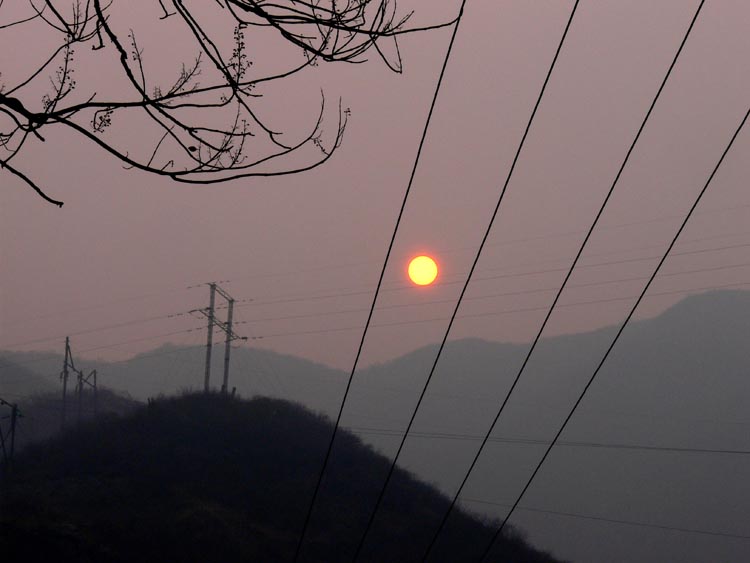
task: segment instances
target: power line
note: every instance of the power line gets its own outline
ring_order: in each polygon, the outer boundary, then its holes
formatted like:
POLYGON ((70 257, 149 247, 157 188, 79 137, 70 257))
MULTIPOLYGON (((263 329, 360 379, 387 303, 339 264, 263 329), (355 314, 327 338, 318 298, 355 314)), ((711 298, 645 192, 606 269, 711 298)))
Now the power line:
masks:
POLYGON ((77 336, 87 334, 129 326, 171 318, 175 318, 189 314, 188 312, 179 312, 165 315, 153 316, 109 325, 101 326, 72 333, 66 335, 42 338, 32 340, 23 342, 6 345, 6 347, 15 347, 44 342, 59 340, 68 336, 77 336))
MULTIPOLYGON (((205 327, 193 327, 193 328, 165 333, 151 336, 132 339, 117 342, 117 343, 86 348, 79 351, 80 354, 92 351, 115 348, 127 344, 157 339, 161 338, 204 330, 205 327)), ((56 355, 51 357, 36 358, 31 360, 16 362, 14 361, 7 365, 0 365, 0 372, 12 369, 16 367, 21 367, 35 363, 44 362, 57 362, 59 356, 56 355)), ((120 362, 107 362, 109 364, 120 362)))
MULTIPOLYGON (((692 288, 688 288, 651 293, 646 297, 651 298, 661 296, 740 287, 750 285, 750 280, 738 282, 692 288)), ((268 338, 339 332, 361 329, 361 326, 347 326, 327 329, 317 329, 305 331, 298 331, 274 333, 253 337, 257 340, 268 338)), ((460 319, 498 316, 512 314, 544 311, 549 310, 547 306, 531 307, 465 314, 456 317, 460 319)), ((609 303, 630 300, 637 296, 618 297, 568 303, 557 305, 557 309, 564 308, 609 303)), ((445 321, 448 317, 434 317, 425 319, 402 321, 397 321, 372 325, 373 328, 378 328, 445 321)))
POLYGON ((455 43, 455 39, 463 17, 466 0, 462 0, 456 22, 453 28, 450 40, 441 68, 419 143, 410 175, 383 263, 370 308, 347 383, 321 469, 306 515, 302 531, 297 544, 293 561, 297 563, 306 534, 314 507, 329 460, 346 401, 374 312, 389 260, 411 190, 429 127, 451 54, 455 43))
MULTIPOLYGON (((690 528, 686 528, 654 524, 637 521, 607 518, 577 513, 526 507, 518 506, 517 510, 555 515, 626 525, 673 531, 696 534, 742 539, 750 539, 750 536, 746 535, 737 534, 690 528)), ((504 507, 508 507, 511 505, 502 503, 470 498, 463 498, 462 500, 470 502, 504 507)))
POLYGON ((150 354, 144 354, 136 356, 132 358, 127 359, 109 363, 108 365, 112 365, 128 363, 142 360, 152 358, 168 355, 185 353, 190 352, 195 352, 197 348, 197 344, 196 347, 190 348, 180 348, 172 350, 168 350, 156 353, 150 354))
MULTIPOLYGON (((721 455, 750 455, 750 450, 736 449, 704 448, 668 446, 657 446, 638 444, 609 443, 585 441, 559 441, 557 445, 573 448, 583 448, 606 449, 687 453, 721 455)), ((409 438, 416 438, 467 441, 482 441, 484 436, 470 434, 435 432, 409 432, 409 438)), ((390 437, 403 435, 403 431, 392 429, 353 426, 346 428, 358 434, 390 437)), ((550 441, 546 440, 526 438, 510 438, 496 437, 487 439, 488 442, 506 444, 529 445, 549 445, 550 441)))
MULTIPOLYGON (((134 295, 106 301, 90 306, 73 308, 34 317, 15 320, 7 324, 24 326, 30 322, 61 315, 104 308, 109 305, 155 297, 178 290, 192 289, 206 285, 198 284, 185 287, 176 287, 170 290, 164 290, 147 294, 134 295)), ((252 279, 291 276, 297 274, 318 271, 326 271, 354 266, 370 264, 374 261, 363 261, 354 263, 337 264, 297 270, 239 277, 234 279, 252 279)), ((586 231, 580 230, 571 230, 562 232, 507 240, 485 245, 489 247, 504 246, 511 244, 581 234, 586 231)), ((655 218, 615 224, 600 228, 600 230, 613 230, 627 227, 653 223, 677 217, 676 215, 664 215, 655 218)), ((740 204, 729 207, 713 209, 700 212, 701 215, 731 212, 750 207, 750 204, 740 204)), ((747 233, 726 234, 687 240, 683 243, 719 238, 743 235, 747 233)), ((657 245, 648 245, 612 253, 608 252, 589 254, 588 256, 606 255, 623 253, 638 249, 652 248, 657 245)), ((471 248, 465 246, 442 249, 443 252, 454 252, 471 248)), ((338 297, 343 295, 340 293, 322 297, 310 296, 309 299, 338 297)), ((260 301, 253 305, 262 305, 286 301, 260 301)), ((370 294, 369 290, 344 295, 359 295, 370 294)), ((59 336, 48 338, 51 340, 63 338, 59 336)), ((548 272, 555 272, 560 270, 555 269, 548 272)), ((238 303, 248 300, 237 300, 238 303)), ((484 278, 474 278, 478 280, 484 278)), ((303 300, 303 298, 293 300, 303 300)), ((23 345, 28 343, 13 345, 23 345)))
MULTIPOLYGON (((250 320, 240 321, 235 324, 245 324, 325 317, 344 314, 363 312, 368 310, 360 307, 323 312, 291 315, 276 317, 261 317, 250 320)), ((478 295, 464 298, 464 301, 472 301, 500 297, 516 296, 559 291, 559 287, 520 290, 478 295)), ((719 266, 686 270, 661 274, 660 278, 698 273, 719 271, 750 266, 750 262, 735 264, 730 264, 719 266)), ((617 278, 609 280, 569 285, 570 288, 579 288, 608 285, 634 281, 647 281, 648 275, 624 278, 617 278)), ((420 307, 437 304, 453 303, 455 299, 441 299, 439 300, 421 301, 417 303, 408 303, 391 305, 380 307, 379 311, 398 309, 408 307, 420 307)))
MULTIPOLYGON (((240 307, 310 301, 370 294, 370 290, 307 296, 297 296, 286 299, 278 299, 266 301, 239 300, 235 301, 245 305, 235 305, 235 308, 240 307)), ((153 321, 184 316, 190 312, 181 312, 159 316, 142 318, 80 331, 72 334, 76 336, 100 331, 125 327, 153 321)), ((261 318, 250 321, 242 321, 243 324, 265 321, 288 320, 320 316, 325 316, 366 311, 365 307, 324 313, 279 317, 261 318)), ((548 273, 558 273, 566 270, 566 268, 552 268, 511 273, 493 276, 473 278, 477 281, 530 276, 548 273)), ((739 248, 750 248, 750 243, 744 243, 672 253, 669 257, 707 253, 739 248)), ((588 268, 655 259, 659 256, 647 256, 616 261, 595 262, 588 264, 579 264, 579 268, 588 268)), ((466 297, 465 300, 469 300, 552 291, 557 291, 553 289, 542 289, 466 297)), ((747 264, 738 264, 661 274, 661 277, 740 267, 747 264)), ((394 305, 382 307, 379 310, 452 302, 454 300, 438 300, 412 304, 394 305)), ((577 284, 568 287, 578 287, 648 279, 644 276, 636 278, 625 278, 587 284, 577 284)), ((62 335, 19 342, 4 346, 25 346, 31 344, 62 339, 62 335)), ((604 256, 629 252, 640 249, 653 248, 658 245, 647 245, 614 253, 606 252, 591 254, 587 256, 604 256)), ((730 236, 741 236, 748 233, 739 233, 696 238, 686 242, 697 242, 730 236)), ((400 291, 410 289, 410 285, 400 285, 382 291, 400 291)), ((434 285, 457 285, 458 281, 440 282, 434 285)), ((80 350, 81 353, 106 347, 80 350)), ((41 359, 28 361, 22 364, 44 361, 41 359)), ((147 337, 142 340, 152 339, 158 337, 147 337)), ((165 334, 166 337, 179 332, 165 334)), ((125 342, 136 342, 139 340, 130 340, 125 342)))
POLYGON ((397 461, 425 394, 428 385, 434 373, 440 355, 446 343, 447 338, 482 252, 489 237, 491 230, 500 208, 536 114, 541 102, 561 51, 580 1, 576 0, 569 17, 549 68, 519 144, 490 219, 479 246, 449 322, 435 359, 407 427, 406 432, 402 438, 374 507, 370 514, 366 528, 357 546, 353 561, 357 560, 374 522, 375 517, 384 497, 388 485, 394 473, 397 461))
MULTIPOLYGON (((243 276, 233 279, 237 280, 260 279, 293 276, 303 273, 340 269, 373 264, 375 260, 331 264, 309 268, 243 276)), ((586 233, 586 230, 569 230, 555 233, 511 239, 494 243, 488 243, 486 247, 497 247, 539 240, 552 239, 558 239, 563 236, 569 236, 586 233)), ((613 224, 606 226, 600 226, 600 230, 604 231, 615 230, 633 226, 662 222, 666 219, 680 218, 682 215, 663 215, 654 218, 613 224)), ((713 209, 700 212, 701 215, 731 212, 750 207, 750 204, 740 204, 729 207, 713 209)), ((438 249, 435 251, 445 253, 456 252, 476 248, 473 246, 462 246, 438 249)), ((734 236, 732 235, 719 235, 723 236, 734 236)))
POLYGON ((748 109, 702 189, 684 219, 650 278, 622 324, 604 355, 585 386, 550 444, 498 529, 480 560, 483 561, 489 553, 500 533, 533 481, 539 470, 575 412, 620 337, 665 261, 704 195, 713 179, 750 115, 750 109, 748 109))
MULTIPOLYGON (((237 307, 252 307, 287 303, 313 301, 363 295, 370 295, 369 291, 360 290, 343 292, 339 290, 334 293, 327 293, 320 295, 293 295, 289 297, 264 301, 255 301, 237 307)), ((473 281, 484 281, 531 276, 550 273, 559 273, 568 271, 567 267, 545 269, 506 273, 496 275, 476 277, 473 281)), ((651 255, 642 257, 600 262, 594 262, 587 264, 579 264, 577 268, 594 268, 604 266, 609 266, 658 259, 661 255, 651 255)), ((670 257, 707 253, 733 249, 750 247, 750 243, 742 243, 742 244, 726 245, 703 249, 692 250, 673 253, 670 257)), ((409 290, 413 287, 407 284, 397 283, 393 287, 381 290, 392 292, 409 290)), ((433 283, 431 287, 458 285, 462 281, 447 281, 433 283)), ((657 245, 649 245, 649 246, 626 250, 621 252, 629 252, 643 248, 652 248, 657 245)), ((715 237, 705 237, 695 241, 707 240, 715 237)), ((489 269, 486 271, 495 271, 495 269, 489 269)), ((600 253, 606 255, 611 253, 600 253)), ((555 263, 561 261, 556 259, 555 263)))
MULTIPOLYGON (((423 561, 427 561, 446 522, 479 458, 488 438, 495 427, 542 336, 552 314, 570 279, 618 184, 623 172, 662 93, 680 56, 706 0, 701 0, 684 36, 650 105, 629 147, 610 187, 573 260, 558 291, 555 296, 515 377, 491 425, 473 459, 465 475, 426 550, 423 561)), ((667 259, 665 254, 662 260, 667 259)))
MULTIPOLYGON (((72 333, 71 336, 75 336, 124 327, 165 319, 185 316, 191 312, 180 312, 170 314, 144 318, 107 325, 72 333)), ((325 299, 368 294, 369 290, 345 293, 336 293, 323 295, 247 303, 243 305, 235 305, 235 308, 249 305, 253 306, 325 299)), ((359 308, 322 313, 281 317, 260 318, 235 324, 245 324, 266 321, 289 320, 319 316, 325 316, 348 313, 363 312, 369 309, 359 308)), ((529 276, 547 273, 556 273, 566 271, 566 268, 551 268, 553 269, 536 270, 491 276, 474 278, 476 281, 529 276)), ((750 243, 742 243, 673 253, 670 257, 705 253, 740 248, 750 247, 750 243)), ((558 288, 529 290, 467 297, 464 300, 474 300, 494 297, 511 296, 550 291, 554 291, 558 288)), ((597 262, 577 266, 587 268, 621 264, 655 259, 660 256, 648 256, 616 261, 597 262)), ((741 267, 748 264, 736 264, 705 268, 661 274, 662 277, 741 267)), ((569 287, 586 287, 592 285, 602 285, 624 281, 635 281, 648 279, 643 276, 638 277, 618 279, 607 281, 573 285, 569 287)), ((381 307, 380 310, 453 302, 453 300, 436 300, 413 304, 393 305, 381 307)), ((25 346, 31 344, 62 339, 61 335, 20 342, 5 346, 25 346)), ((411 288, 405 285, 383 291, 398 291, 411 288)), ((81 350, 79 353, 106 348, 106 346, 81 350)), ((436 285, 454 285, 460 282, 444 282, 436 285)), ((164 334, 164 336, 179 334, 184 331, 164 334)), ((705 237, 694 241, 706 240, 716 237, 705 237)), ((139 341, 139 339, 122 342, 122 344, 139 341)), ((158 338, 158 336, 140 339, 145 340, 158 338)), ((24 364, 43 360, 39 359, 29 361, 24 364)), ((0 372, 4 368, 0 365, 0 372)), ((360 327, 351 327, 352 330, 360 327)))
MULTIPOLYGON (((155 297, 181 290, 187 290, 201 287, 206 284, 197 284, 186 287, 182 286, 145 294, 133 295, 101 302, 91 306, 71 308, 47 314, 15 320, 10 323, 25 325, 30 322, 61 315, 104 308, 110 305, 155 297)), ((239 277, 235 280, 255 279, 290 276, 310 272, 346 268, 354 266, 371 264, 375 261, 363 261, 351 263, 328 265, 296 270, 239 277)), ((584 230, 570 230, 556 233, 512 239, 492 244, 488 243, 487 247, 501 246, 532 241, 582 234, 584 230)), ((613 230, 627 227, 660 222, 664 220, 679 217, 675 215, 665 215, 648 219, 614 224, 601 228, 601 230, 613 230)), ((750 206, 750 204, 740 204, 731 206, 701 211, 700 215, 723 213, 736 211, 750 206)), ((474 247, 463 246, 442 249, 443 252, 454 252, 474 247)), ((722 236, 735 236, 733 235, 718 235, 722 236)))
POLYGON ((151 340, 177 335, 195 332, 204 330, 206 327, 193 327, 193 328, 151 336, 121 341, 114 344, 97 346, 84 349, 79 352, 81 354, 92 351, 115 348, 127 344, 151 340))
MULTIPOLYGON (((265 351, 256 349, 257 354, 265 364, 270 372, 270 376, 267 378, 270 383, 269 387, 281 397, 285 397, 290 398, 291 396, 273 364, 270 357, 265 351)), ((249 321, 238 321, 237 324, 247 324, 249 321)), ((251 333, 249 339, 255 339, 251 333)), ((248 342, 246 338, 244 342, 248 342)))
POLYGON ((84 307, 79 307, 63 310, 34 317, 25 317, 23 320, 19 319, 11 323, 24 325, 31 322, 61 315, 104 308, 110 305, 131 301, 135 301, 163 295, 168 293, 172 294, 176 291, 191 289, 199 286, 195 285, 188 287, 174 287, 168 290, 163 290, 146 294, 133 295, 101 302, 97 304, 84 307))

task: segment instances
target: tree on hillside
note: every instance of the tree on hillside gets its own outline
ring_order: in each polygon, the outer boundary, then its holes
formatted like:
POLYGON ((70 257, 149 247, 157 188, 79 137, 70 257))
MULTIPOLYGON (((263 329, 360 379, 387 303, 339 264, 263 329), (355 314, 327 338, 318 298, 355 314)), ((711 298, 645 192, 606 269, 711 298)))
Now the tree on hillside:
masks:
MULTIPOLYGON (((0 51, 14 54, 19 72, 0 71, 0 168, 18 178, 49 202, 62 207, 62 203, 48 196, 16 157, 35 142, 44 142, 54 124, 108 152, 126 166, 187 183, 211 183, 251 176, 275 176, 305 171, 325 163, 340 145, 350 112, 340 101, 329 103, 322 91, 307 122, 294 124, 295 131, 283 131, 274 124, 264 97, 279 99, 270 86, 278 83, 289 84, 292 77, 322 61, 360 63, 370 51, 378 54, 394 72, 402 71, 397 39, 402 34, 445 26, 452 22, 420 27, 406 27, 412 13, 399 16, 395 0, 220 0, 198 3, 181 0, 158 0, 137 5, 109 0, 30 0, 26 3, 0 1, 0 51), (178 68, 156 69, 148 57, 180 42, 178 68), (162 42, 148 51, 140 40, 143 26, 162 42), (263 37, 263 52, 250 55, 246 36, 263 37), (23 60, 35 56, 35 49, 44 52, 34 63, 23 60), (279 68, 268 69, 270 59, 279 68), (111 133, 122 128, 128 133, 111 133), (123 142, 123 135, 135 137, 123 142)), ((283 103, 273 105, 276 117, 290 108, 283 103)))

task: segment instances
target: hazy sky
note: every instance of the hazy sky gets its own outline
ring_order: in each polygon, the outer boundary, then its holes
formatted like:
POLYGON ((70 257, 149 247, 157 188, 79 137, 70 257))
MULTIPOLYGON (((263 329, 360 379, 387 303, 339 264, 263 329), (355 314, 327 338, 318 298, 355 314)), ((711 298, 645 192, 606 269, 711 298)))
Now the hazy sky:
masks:
MULTIPOLYGON (((257 104, 270 119, 289 128, 309 118, 322 86, 331 100, 340 95, 353 114, 342 147, 326 165, 309 173, 274 179, 249 179, 213 186, 184 186, 124 167, 90 143, 61 130, 48 129, 46 143, 35 142, 16 162, 65 205, 61 210, 42 201, 11 175, 0 170, 0 349, 61 349, 67 333, 83 356, 119 359, 168 343, 195 344, 205 341, 204 331, 181 332, 204 324, 191 316, 162 317, 207 305, 208 289, 186 287, 217 279, 239 301, 237 332, 260 339, 249 343, 343 367, 350 366, 406 184, 450 33, 444 30, 403 38, 404 74, 394 74, 376 57, 364 65, 324 64, 286 86, 274 87, 257 104)), ((521 341, 531 338, 615 175, 699 2, 630 2, 582 1, 485 250, 452 336, 521 341)), ((493 207, 573 3, 478 0, 469 2, 445 79, 364 354, 363 364, 389 359, 440 338, 493 207), (433 253, 440 265, 439 284, 429 288, 410 287, 405 276, 408 257, 421 252, 433 253)), ((712 0, 705 7, 595 235, 576 275, 548 329, 550 334, 594 328, 621 320, 724 148, 750 101, 750 6, 742 0, 712 0)), ((742 133, 641 311, 653 315, 695 289, 750 283, 750 131, 742 133)), ((127 17, 142 24, 146 57, 171 75, 194 54, 178 41, 177 21, 159 22, 157 3, 127 17)), ((56 38, 41 36, 23 52, 0 45, 0 80, 10 85, 45 55, 56 38)), ((82 52, 77 85, 85 93, 108 87, 112 60, 82 52)), ((290 54, 270 35, 249 38, 256 71, 280 66, 290 54)), ((415 22, 441 21, 457 11, 458 1, 419 3, 415 22)), ((115 122, 109 134, 136 149, 143 140, 135 123, 115 122)))
MULTIPOLYGON (((402 38, 403 74, 392 73, 376 55, 363 65, 324 64, 286 82, 263 89, 256 110, 292 138, 310 127, 322 88, 332 103, 340 96, 353 113, 341 148, 325 166, 300 175, 203 186, 181 185, 124 167, 85 139, 54 128, 45 128, 46 142, 32 141, 15 163, 66 206, 49 206, 7 172, 0 170, 0 350, 63 350, 65 335, 70 335, 76 357, 122 360, 165 344, 192 345, 205 343, 205 322, 185 312, 208 304, 207 281, 218 280, 237 300, 236 331, 251 338, 246 344, 300 356, 346 370, 350 369, 407 182, 450 34, 447 29, 402 38)), ((612 181, 693 16, 699 0, 582 0, 451 336, 520 342, 532 339, 612 181)), ((441 339, 574 2, 471 0, 468 4, 448 67, 360 365, 388 360, 441 339), (405 279, 408 259, 425 252, 437 259, 441 271, 436 285, 417 289, 405 279)), ((750 4, 744 0, 708 0, 579 266, 548 327, 548 335, 577 332, 621 322, 750 105, 750 4)), ((687 295, 717 287, 750 287, 750 128, 742 132, 638 314, 653 316, 687 295)), ((149 68, 168 83, 196 55, 176 17, 161 21, 158 2, 143 3, 131 14, 115 2, 111 22, 122 35, 134 28, 149 68)), ((42 25, 32 33, 14 28, 0 32, 0 86, 16 84, 53 50, 59 39, 42 25)), ((110 50, 76 53, 77 96, 122 94, 123 84, 110 50)), ((269 31, 251 31, 246 36, 255 74, 277 72, 302 56, 269 31)), ((134 153, 153 146, 154 136, 139 120, 115 116, 108 137, 134 153)), ((617 488, 622 509, 633 499, 643 470, 666 480, 670 472, 635 455, 619 467, 632 481, 617 488)), ((415 24, 445 21, 457 13, 458 0, 409 1, 402 8, 416 7, 415 24)), ((722 503, 709 487, 733 490, 715 478, 675 502, 665 484, 665 523, 696 498, 722 503)), ((232 28, 211 2, 195 11, 203 24, 231 39, 232 28)), ((575 539, 576 525, 563 528, 537 523, 535 539, 566 535, 575 539)), ((570 471, 584 485, 555 488, 563 497, 597 484, 577 468, 570 471)), ((18 14, 25 2, 0 2, 0 25, 18 14)), ((43 78, 26 96, 38 103, 49 84, 43 78)), ((485 389, 475 389, 466 411, 475 415, 485 389)), ((587 503, 612 503, 612 496, 588 492, 587 503)), ((680 538, 659 536, 674 554, 680 538)), ((603 541, 597 546, 611 554, 618 548, 603 541)), ((612 426, 621 419, 605 410, 612 426)), ((723 505, 715 513, 734 514, 723 505)))

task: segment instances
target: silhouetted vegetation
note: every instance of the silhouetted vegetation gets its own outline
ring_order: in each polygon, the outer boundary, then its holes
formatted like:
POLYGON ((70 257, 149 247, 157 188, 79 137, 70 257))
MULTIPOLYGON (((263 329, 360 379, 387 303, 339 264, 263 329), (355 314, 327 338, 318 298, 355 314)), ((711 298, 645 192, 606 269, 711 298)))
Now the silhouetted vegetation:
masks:
MULTIPOLYGON (((165 562, 254 561, 266 563, 290 561, 331 428, 329 420, 288 402, 270 399, 240 400, 217 395, 186 395, 178 398, 158 399, 126 416, 109 415, 86 421, 47 442, 27 447, 16 459, 11 477, 4 481, 0 519, 0 546, 7 561, 112 561, 165 562)), ((390 462, 345 431, 337 441, 303 554, 302 561, 332 563, 349 561, 390 462)), ((401 470, 397 471, 360 562, 418 562, 434 529, 449 501, 435 489, 401 470)), ((455 511, 431 561, 457 562, 475 560, 494 528, 463 511, 455 511)), ((497 544, 492 562, 554 563, 555 559, 530 547, 513 531, 497 544)))
MULTIPOLYGON (((61 428, 62 408, 62 397, 59 391, 38 393, 19 401, 19 408, 23 416, 22 425, 17 437, 17 446, 21 449, 33 443, 46 440, 58 434, 61 428)), ((117 393, 105 388, 99 388, 95 399, 91 390, 87 390, 82 394, 80 406, 75 391, 69 393, 66 417, 66 426, 71 427, 97 416, 125 415, 138 408, 142 403, 122 394, 117 393)))

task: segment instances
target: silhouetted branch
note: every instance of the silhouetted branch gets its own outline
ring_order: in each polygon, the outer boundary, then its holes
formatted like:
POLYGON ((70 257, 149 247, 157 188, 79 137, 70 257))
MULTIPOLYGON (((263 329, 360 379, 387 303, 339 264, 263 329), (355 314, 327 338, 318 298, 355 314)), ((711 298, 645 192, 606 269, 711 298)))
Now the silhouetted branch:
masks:
POLYGON ((4 4, 0 1, 0 30, 32 25, 59 37, 59 45, 39 64, 13 84, 0 84, 0 146, 9 154, 1 158, 2 166, 51 203, 62 204, 49 198, 29 177, 7 163, 24 147, 28 138, 44 141, 41 130, 55 124, 89 140, 127 166, 180 182, 204 184, 254 176, 264 177, 298 173, 324 164, 340 146, 351 111, 338 100, 338 110, 327 110, 326 97, 321 94, 318 111, 305 134, 295 140, 258 111, 265 86, 289 78, 322 60, 358 63, 373 48, 393 72, 402 72, 402 63, 397 41, 399 35, 446 26, 454 22, 416 28, 406 28, 411 12, 398 19, 395 0, 216 0, 197 11, 180 0, 158 0, 157 11, 149 16, 144 8, 143 19, 178 21, 189 34, 195 50, 190 63, 184 63, 169 86, 163 89, 158 83, 164 73, 150 75, 144 58, 147 54, 132 29, 120 30, 122 18, 114 15, 115 1, 89 0, 28 0, 28 13, 3 23, 4 4), (301 49, 300 60, 281 72, 263 75, 256 73, 245 43, 245 30, 263 26, 276 31, 285 42, 301 49), (75 77, 76 50, 85 45, 98 54, 86 55, 101 63, 102 75, 114 74, 126 83, 115 98, 89 83, 79 85, 75 77), (137 147, 126 150, 117 147, 109 131, 116 128, 126 112, 138 112, 146 124, 137 147), (217 7, 231 14, 235 27, 215 38, 198 16, 217 7), (392 43, 386 50, 380 43, 392 43))

